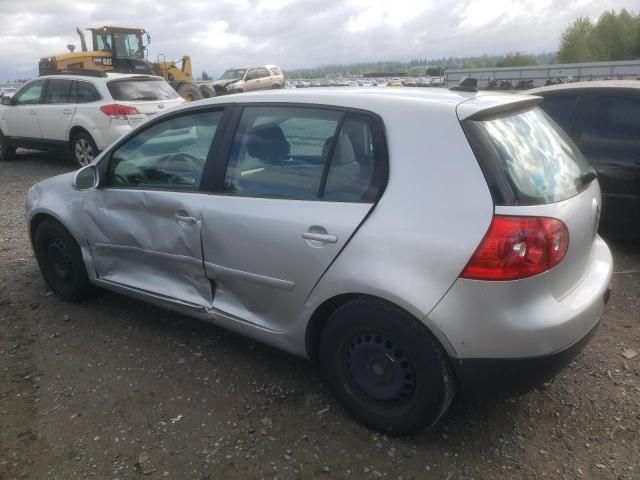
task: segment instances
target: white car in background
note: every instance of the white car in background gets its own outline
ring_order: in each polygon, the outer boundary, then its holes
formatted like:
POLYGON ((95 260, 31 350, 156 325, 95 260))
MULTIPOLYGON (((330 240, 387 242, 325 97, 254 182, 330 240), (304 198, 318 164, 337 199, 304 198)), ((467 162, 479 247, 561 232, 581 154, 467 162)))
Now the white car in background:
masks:
POLYGON ((5 97, 5 96, 10 98, 16 93, 18 89, 15 87, 8 87, 0 89, 0 98, 5 97))
POLYGON ((157 113, 185 102, 163 78, 157 76, 93 72, 80 73, 75 72, 41 76, 27 83, 18 90, 12 98, 3 97, 0 112, 0 160, 10 160, 18 147, 46 150, 68 151, 79 166, 88 165, 102 150, 143 121, 157 113))

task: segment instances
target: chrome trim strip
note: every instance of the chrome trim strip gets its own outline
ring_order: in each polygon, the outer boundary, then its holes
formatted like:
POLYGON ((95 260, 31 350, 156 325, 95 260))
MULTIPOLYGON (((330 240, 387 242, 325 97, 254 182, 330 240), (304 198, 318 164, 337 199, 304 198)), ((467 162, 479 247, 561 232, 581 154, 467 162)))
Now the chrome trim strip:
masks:
POLYGON ((93 244, 93 252, 98 255, 102 255, 105 250, 127 251, 164 259, 186 263, 196 266, 202 266, 202 260, 192 257, 183 255, 179 255, 143 249, 138 247, 121 245, 107 244, 97 242, 93 244))

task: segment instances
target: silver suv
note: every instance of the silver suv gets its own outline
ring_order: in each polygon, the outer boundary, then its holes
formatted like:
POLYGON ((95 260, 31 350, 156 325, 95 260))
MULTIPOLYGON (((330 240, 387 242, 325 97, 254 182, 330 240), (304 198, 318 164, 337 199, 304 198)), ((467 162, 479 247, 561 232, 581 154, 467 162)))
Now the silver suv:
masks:
POLYGON ((208 321, 317 362, 325 380, 346 409, 367 426, 393 434, 411 433, 435 423, 447 410, 457 390, 467 395, 519 394, 547 380, 572 360, 595 332, 607 298, 613 260, 607 246, 597 234, 601 192, 594 174, 574 145, 536 105, 535 97, 450 91, 375 89, 285 90, 203 100, 154 117, 110 147, 87 168, 41 182, 29 191, 27 203, 31 240, 41 271, 50 288, 66 300, 80 300, 96 285, 208 321))
POLYGON ((255 65, 238 68, 233 68, 228 70, 217 80, 208 85, 215 90, 215 95, 222 95, 232 93, 239 93, 257 90, 272 89, 280 89, 285 87, 285 78, 280 68, 275 65, 255 65))

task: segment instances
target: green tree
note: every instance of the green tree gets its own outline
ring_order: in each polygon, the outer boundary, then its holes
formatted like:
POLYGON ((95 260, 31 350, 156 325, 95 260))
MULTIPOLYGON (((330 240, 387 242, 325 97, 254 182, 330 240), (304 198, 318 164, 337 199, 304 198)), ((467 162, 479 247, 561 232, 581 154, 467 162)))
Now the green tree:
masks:
POLYGON ((595 60, 596 53, 592 43, 592 33, 594 28, 589 18, 581 17, 576 20, 563 32, 557 57, 560 63, 586 62, 595 60))
POLYGON ((203 81, 208 81, 213 79, 208 75, 206 71, 202 71, 202 75, 201 76, 203 81))

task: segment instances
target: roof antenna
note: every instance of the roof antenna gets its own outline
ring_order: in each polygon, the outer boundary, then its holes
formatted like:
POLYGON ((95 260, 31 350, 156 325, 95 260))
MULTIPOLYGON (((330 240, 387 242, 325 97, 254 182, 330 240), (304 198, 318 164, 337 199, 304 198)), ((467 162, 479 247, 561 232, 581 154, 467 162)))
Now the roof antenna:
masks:
POLYGON ((457 85, 449 88, 449 90, 455 91, 472 92, 478 92, 478 82, 477 78, 471 77, 466 77, 457 85))

